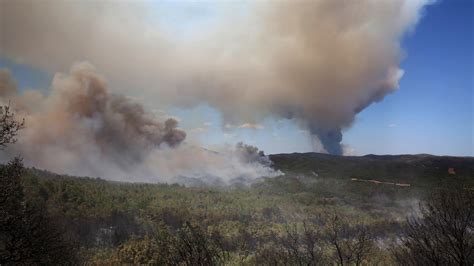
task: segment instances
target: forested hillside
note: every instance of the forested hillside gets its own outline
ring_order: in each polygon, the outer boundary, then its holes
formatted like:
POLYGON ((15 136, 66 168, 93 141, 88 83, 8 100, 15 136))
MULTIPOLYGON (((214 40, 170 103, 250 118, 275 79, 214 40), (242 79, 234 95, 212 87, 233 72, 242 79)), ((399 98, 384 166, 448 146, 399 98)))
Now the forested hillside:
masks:
POLYGON ((392 247, 394 239, 404 232, 406 217, 419 217, 422 213, 419 203, 441 187, 464 191, 472 191, 474 184, 472 176, 473 158, 436 157, 424 155, 387 157, 383 156, 344 157, 317 154, 270 155, 276 169, 282 170, 286 175, 275 178, 261 179, 250 186, 236 185, 229 187, 187 187, 177 184, 148 184, 115 182, 94 178, 64 176, 36 169, 25 169, 22 176, 22 183, 27 201, 44 207, 76 254, 79 261, 102 263, 108 262, 192 264, 322 264, 333 263, 348 264, 394 262, 396 257, 392 247), (403 183, 410 186, 395 185, 403 183))

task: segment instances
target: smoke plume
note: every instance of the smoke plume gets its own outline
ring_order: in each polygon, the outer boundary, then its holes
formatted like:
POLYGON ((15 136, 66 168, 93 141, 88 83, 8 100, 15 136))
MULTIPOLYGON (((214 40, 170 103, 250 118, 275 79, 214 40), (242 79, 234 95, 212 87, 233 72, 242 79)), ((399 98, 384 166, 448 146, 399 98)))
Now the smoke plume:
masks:
MULTIPOLYGON (((400 47, 400 39, 415 26, 428 0, 358 1, 340 1, 328 0, 213 3, 213 25, 189 27, 184 33, 176 34, 165 20, 160 6, 149 3, 135 4, 115 4, 111 2, 45 1, 4 1, 0 5, 1 55, 22 63, 53 72, 62 71, 76 60, 88 60, 103 71, 117 90, 127 95, 136 96, 143 95, 153 105, 190 107, 205 102, 221 111, 226 124, 254 123, 266 117, 280 117, 292 119, 304 129, 309 129, 315 140, 315 149, 335 154, 342 154, 342 131, 351 126, 357 113, 397 89, 403 70, 398 67, 404 54, 400 47)), ((184 7, 193 3, 181 2, 184 7)), ((157 136, 146 136, 145 141, 157 136)), ((179 137, 168 142, 179 142, 179 137)), ((164 142, 161 135, 158 142, 164 142)))
POLYGON ((20 94, 8 70, 0 69, 0 104, 11 104, 18 118, 24 118, 26 127, 20 132, 18 143, 8 147, 5 159, 20 153, 29 165, 69 174, 96 176, 117 180, 157 182, 179 182, 187 178, 201 178, 205 183, 204 177, 214 177, 213 183, 226 184, 237 178, 242 178, 249 182, 259 177, 277 175, 270 167, 270 161, 257 148, 240 144, 234 149, 227 149, 218 154, 184 143, 186 133, 178 128, 178 122, 171 118, 162 122, 145 110, 143 106, 129 98, 111 93, 105 79, 89 63, 80 63, 74 65, 68 74, 57 73, 54 77, 49 95, 44 95, 35 90, 26 91, 20 94))

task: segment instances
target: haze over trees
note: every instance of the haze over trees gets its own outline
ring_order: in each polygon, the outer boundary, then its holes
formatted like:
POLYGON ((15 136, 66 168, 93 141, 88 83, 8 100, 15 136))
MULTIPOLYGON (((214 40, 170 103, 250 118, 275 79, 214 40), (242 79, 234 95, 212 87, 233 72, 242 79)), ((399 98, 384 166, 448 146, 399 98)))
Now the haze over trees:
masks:
POLYGON ((474 265, 474 191, 466 189, 450 190, 443 189, 433 194, 425 203, 420 206, 421 217, 408 219, 406 226, 400 240, 402 244, 393 251, 397 262, 403 265, 474 265))
MULTIPOLYGON (((23 161, 19 158, 14 158, 12 161, 5 165, 0 166, 0 265, 13 263, 26 264, 53 264, 70 262, 74 261, 75 256, 70 245, 64 241, 62 232, 57 229, 57 225, 48 216, 46 207, 39 202, 28 200, 23 191, 23 187, 21 178, 24 173, 23 161)), ((8 105, 0 108, 0 146, 5 147, 10 144, 15 143, 18 132, 25 123, 16 121, 14 115, 10 110, 8 105)))
MULTIPOLYGON (((37 264, 116 263, 174 265, 359 265, 387 263, 406 265, 471 265, 474 261, 473 221, 474 213, 473 183, 468 174, 471 164, 470 159, 426 157, 393 158, 363 157, 337 157, 325 155, 308 154, 304 155, 278 155, 270 157, 275 163, 274 167, 288 174, 277 178, 263 179, 248 186, 220 187, 199 186, 187 187, 180 185, 124 183, 57 175, 43 170, 25 168, 19 157, 0 167, 0 264, 37 264), (392 186, 390 182, 371 183, 355 182, 349 176, 361 177, 376 176, 385 180, 393 180, 402 174, 397 170, 402 163, 402 169, 415 173, 414 177, 403 180, 414 185, 402 187, 392 186), (457 175, 421 171, 419 165, 456 166, 457 175), (418 206, 418 199, 423 199, 419 208, 409 209, 418 206), (445 186, 454 180, 456 185, 445 186)), ((23 125, 7 107, 2 107, 0 142, 5 147, 14 143, 23 125)))

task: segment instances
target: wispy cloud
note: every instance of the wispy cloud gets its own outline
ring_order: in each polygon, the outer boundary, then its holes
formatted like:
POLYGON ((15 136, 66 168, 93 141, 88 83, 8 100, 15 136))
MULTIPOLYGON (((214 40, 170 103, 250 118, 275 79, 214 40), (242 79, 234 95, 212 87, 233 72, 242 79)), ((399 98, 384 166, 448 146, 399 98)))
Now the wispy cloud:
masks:
POLYGON ((264 126, 260 124, 246 123, 243 124, 239 126, 239 128, 254 129, 259 130, 264 129, 264 126))
POLYGON ((197 134, 202 133, 208 132, 208 128, 200 127, 196 127, 198 128, 194 128, 190 130, 190 131, 194 133, 199 133, 197 134))
POLYGON ((226 129, 233 129, 237 128, 244 129, 250 129, 259 130, 264 129, 264 126, 260 124, 252 123, 244 123, 240 125, 227 124, 223 127, 226 129))
POLYGON ((224 138, 235 138, 236 136, 236 134, 230 133, 225 133, 223 134, 224 138))
POLYGON ((394 128, 398 127, 398 124, 392 123, 387 126, 390 128, 394 128))

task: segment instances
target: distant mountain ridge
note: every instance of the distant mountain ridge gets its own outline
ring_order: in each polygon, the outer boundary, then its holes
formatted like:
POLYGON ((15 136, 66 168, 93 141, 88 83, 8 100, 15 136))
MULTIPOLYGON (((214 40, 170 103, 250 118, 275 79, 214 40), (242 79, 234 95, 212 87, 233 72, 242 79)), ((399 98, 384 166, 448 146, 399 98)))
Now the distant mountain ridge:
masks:
POLYGON ((286 173, 291 174, 299 174, 316 175, 322 178, 326 177, 335 178, 356 178, 377 179, 387 181, 399 181, 420 183, 424 183, 447 178, 463 181, 474 182, 474 157, 435 156, 427 154, 405 155, 375 155, 371 154, 362 156, 341 156, 318 153, 292 153, 288 154, 273 154, 269 156, 274 164, 273 167, 286 173))

